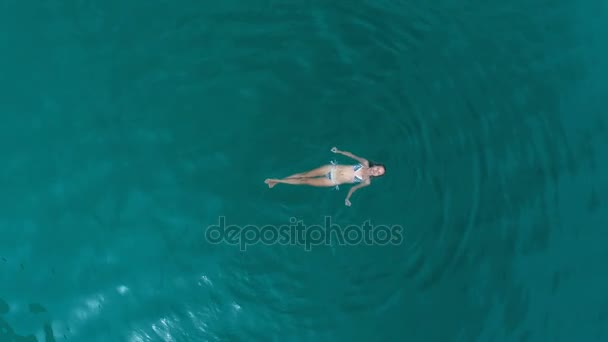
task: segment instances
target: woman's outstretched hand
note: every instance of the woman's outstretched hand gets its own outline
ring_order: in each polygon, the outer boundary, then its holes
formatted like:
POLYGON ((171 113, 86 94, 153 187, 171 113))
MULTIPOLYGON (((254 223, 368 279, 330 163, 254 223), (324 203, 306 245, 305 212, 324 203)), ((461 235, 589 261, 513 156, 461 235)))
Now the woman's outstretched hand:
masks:
POLYGON ((332 147, 331 150, 331 152, 336 153, 340 152, 339 151, 336 147, 332 147))
POLYGON ((351 205, 351 201, 350 203, 349 199, 345 199, 345 205, 350 207, 351 205))

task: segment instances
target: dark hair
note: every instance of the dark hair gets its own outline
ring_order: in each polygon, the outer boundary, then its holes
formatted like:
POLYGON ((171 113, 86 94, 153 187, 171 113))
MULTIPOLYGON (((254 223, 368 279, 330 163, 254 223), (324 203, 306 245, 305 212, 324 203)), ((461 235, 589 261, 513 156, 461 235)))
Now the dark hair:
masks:
MULTIPOLYGON (((384 164, 380 163, 377 163, 372 161, 368 161, 369 166, 370 168, 376 166, 382 167, 386 173, 386 168, 384 164)), ((370 176, 373 177, 380 177, 384 175, 383 173, 382 175, 378 176, 370 176)))

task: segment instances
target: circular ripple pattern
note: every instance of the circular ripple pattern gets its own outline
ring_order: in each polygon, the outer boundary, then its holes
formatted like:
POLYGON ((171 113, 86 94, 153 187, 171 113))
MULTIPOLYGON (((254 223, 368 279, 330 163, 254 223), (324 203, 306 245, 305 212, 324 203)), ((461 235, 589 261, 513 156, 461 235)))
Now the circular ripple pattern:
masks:
MULTIPOLYGON (((222 44, 237 44, 243 53, 225 61, 224 71, 244 75, 257 73, 271 75, 274 83, 260 85, 267 93, 276 94, 260 107, 276 114, 271 117, 277 127, 290 127, 280 134, 270 125, 267 132, 268 142, 288 141, 306 132, 314 148, 323 149, 338 127, 354 138, 340 143, 355 151, 372 151, 385 158, 391 174, 386 180, 387 195, 377 202, 395 201, 403 203, 401 212, 384 212, 380 204, 369 204, 376 216, 402 223, 409 231, 406 245, 369 262, 344 261, 344 273, 322 284, 307 283, 310 263, 322 268, 326 261, 294 260, 294 255, 272 268, 281 270, 269 285, 268 274, 262 272, 248 280, 236 281, 236 298, 257 297, 256 306, 265 306, 278 326, 312 329, 322 336, 341 326, 338 317, 375 314, 409 303, 449 300, 457 301, 448 310, 423 312, 409 319, 409 325, 433 330, 434 318, 454 322, 452 326, 434 333, 445 339, 460 332, 465 340, 482 332, 482 325, 463 332, 459 328, 488 314, 494 298, 508 298, 504 314, 506 330, 512 331, 525 316, 525 303, 511 291, 509 259, 516 253, 535 253, 547 245, 556 192, 553 186, 559 173, 572 164, 572 153, 565 142, 558 118, 554 117, 562 90, 586 71, 575 68, 578 61, 567 52, 572 39, 565 8, 539 20, 539 14, 546 9, 523 5, 517 10, 480 4, 466 8, 426 8, 422 3, 392 8, 369 4, 359 6, 339 5, 307 8, 285 5, 249 12, 237 10, 219 15, 213 25, 220 33, 238 25, 233 37, 222 44), (495 283, 479 285, 496 292, 476 301, 474 281, 461 275, 482 272, 495 283), (521 212, 538 207, 541 213, 530 230, 521 231, 517 217, 521 212), (379 272, 376 263, 394 262, 392 271, 379 272), (281 302, 287 288, 294 293, 288 303, 281 302), (292 262, 300 266, 289 272, 282 268, 292 262), (459 311, 474 313, 472 318, 459 316, 459 311), (255 30, 263 20, 268 30, 255 30), (413 290, 420 298, 407 297, 413 290), (555 70, 569 78, 557 78, 555 70), (274 56, 272 63, 263 57, 274 56)), ((259 261, 247 261, 240 271, 251 270, 259 261)), ((369 338, 382 332, 381 325, 370 329, 369 338)), ((266 259, 281 259, 273 250, 266 259)), ((388 320, 387 325, 400 321, 388 320)))
MULTIPOLYGON (((293 311, 276 309, 276 313, 292 312, 294 320, 308 312, 311 328, 320 333, 340 326, 335 317, 376 314, 402 305, 447 300, 455 301, 449 309, 429 310, 407 320, 408 326, 435 332, 435 337, 446 339, 458 333, 465 341, 483 332, 482 324, 463 332, 461 326, 471 327, 471 320, 482 320, 490 311, 495 297, 505 300, 505 330, 510 334, 525 317, 526 305, 520 291, 512 292, 510 260, 516 253, 536 253, 548 244, 556 193, 554 186, 559 174, 572 167, 572 152, 565 142, 558 117, 550 115, 558 111, 560 93, 587 71, 577 69, 578 61, 569 55, 568 44, 573 44, 566 8, 539 19, 544 9, 526 5, 517 10, 480 5, 467 8, 426 9, 422 4, 392 9, 367 6, 336 5, 315 10, 285 7, 268 15, 268 21, 277 24, 276 37, 265 32, 240 35, 237 41, 243 49, 273 51, 276 60, 271 72, 281 90, 273 89, 288 103, 276 116, 277 126, 293 127, 279 139, 308 133, 323 143, 339 128, 354 138, 344 144, 354 151, 373 151, 384 157, 391 173, 385 181, 390 189, 380 202, 395 201, 403 203, 402 212, 384 213, 380 204, 370 204, 376 216, 399 222, 408 228, 407 244, 401 249, 368 262, 348 260, 345 274, 322 285, 332 296, 319 295, 312 301, 282 303, 293 311), (521 230, 520 214, 532 208, 540 208, 530 230, 521 230), (473 284, 473 279, 461 275, 481 273, 494 284, 473 284), (393 272, 379 272, 377 264, 394 261, 393 272), (432 322, 453 321, 453 325, 435 331, 432 322), (475 299, 480 288, 486 288, 486 299, 475 299), (315 79, 322 79, 323 86, 307 88, 315 79), (324 47, 312 53, 307 47, 311 44, 324 47), (469 312, 473 317, 462 317, 459 312, 469 312), (416 293, 419 298, 408 297, 407 293, 416 293)), ((303 286, 301 296, 310 296, 315 285, 306 283, 308 269, 273 285, 243 285, 247 288, 278 288, 303 286)), ((241 66, 239 73, 264 70, 265 62, 254 53, 233 64, 241 66)), ((253 16, 236 14, 221 19, 224 26, 266 18, 260 13, 253 16)), ((382 323, 369 330, 370 338, 382 333, 382 323)), ((267 298, 263 303, 278 303, 280 296, 267 298)), ((387 321, 386 325, 401 323, 396 319, 387 321)))

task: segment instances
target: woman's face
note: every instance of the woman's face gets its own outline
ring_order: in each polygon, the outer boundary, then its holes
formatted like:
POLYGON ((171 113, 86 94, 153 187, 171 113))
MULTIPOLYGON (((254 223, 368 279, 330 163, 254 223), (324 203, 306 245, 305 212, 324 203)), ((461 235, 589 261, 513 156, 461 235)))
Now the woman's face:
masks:
POLYGON ((370 174, 373 176, 380 176, 384 174, 385 170, 383 166, 374 166, 370 168, 370 174))

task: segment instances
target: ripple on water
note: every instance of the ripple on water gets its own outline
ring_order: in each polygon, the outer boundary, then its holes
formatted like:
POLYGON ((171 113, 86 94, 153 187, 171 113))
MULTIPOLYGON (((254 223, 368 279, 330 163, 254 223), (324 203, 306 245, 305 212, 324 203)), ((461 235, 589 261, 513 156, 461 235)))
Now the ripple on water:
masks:
MULTIPOLYGON (((356 92, 365 109, 367 101, 375 103, 369 107, 376 124, 384 128, 380 135, 360 135, 362 144, 390 147, 392 152, 387 162, 390 167, 413 177, 396 176, 384 180, 391 188, 412 189, 404 196, 415 199, 402 208, 408 212, 405 224, 410 228, 404 256, 395 266, 408 281, 414 281, 424 292, 447 286, 444 279, 475 270, 475 262, 494 257, 497 267, 489 272, 496 279, 502 279, 512 271, 508 259, 516 253, 539 253, 550 239, 549 227, 557 196, 554 185, 561 172, 571 164, 572 154, 560 123, 551 113, 557 111, 560 82, 539 82, 554 65, 542 65, 541 50, 552 47, 539 45, 537 38, 543 26, 532 14, 487 6, 439 11, 425 11, 421 6, 414 11, 424 30, 417 35, 392 35, 387 33, 408 30, 389 20, 378 24, 366 10, 346 9, 345 18, 352 16, 356 19, 341 19, 352 32, 357 32, 356 40, 328 25, 330 15, 317 16, 317 20, 349 56, 348 63, 356 64, 369 50, 383 57, 371 74, 352 68, 353 78, 365 91, 356 92), (492 41, 490 35, 476 32, 471 23, 480 21, 482 16, 488 16, 488 29, 506 30, 509 23, 518 22, 517 26, 508 28, 512 35, 512 40, 492 41), (509 61, 503 55, 489 53, 490 47, 511 52, 509 61), (527 212, 538 212, 529 222, 519 217, 527 212), (384 98, 371 88, 383 85, 384 98), (379 37, 383 35, 393 38, 389 46, 379 37), (407 57, 403 51, 412 51, 407 57)), ((524 317, 525 301, 516 300, 506 310, 510 320, 517 313, 524 317)), ((493 283, 494 294, 506 294, 509 283, 493 283)), ((512 320, 508 325, 512 330, 516 325, 512 320)), ((467 283, 459 280, 459 287, 467 283)))

